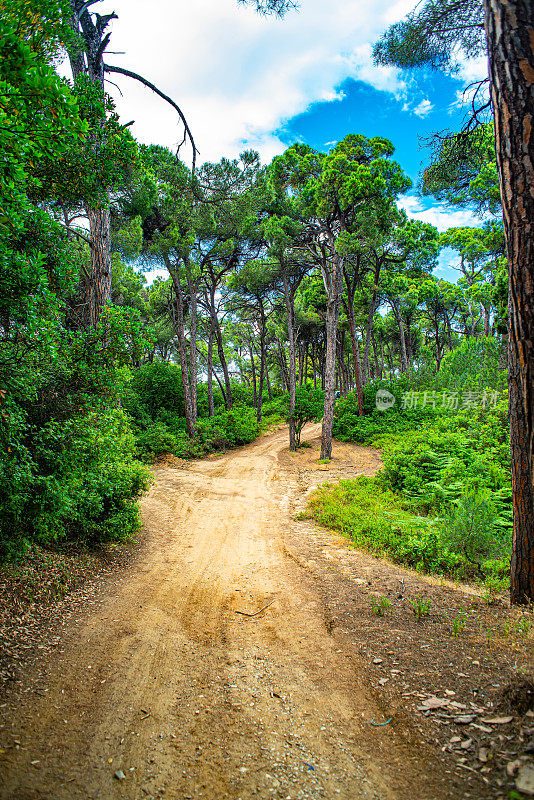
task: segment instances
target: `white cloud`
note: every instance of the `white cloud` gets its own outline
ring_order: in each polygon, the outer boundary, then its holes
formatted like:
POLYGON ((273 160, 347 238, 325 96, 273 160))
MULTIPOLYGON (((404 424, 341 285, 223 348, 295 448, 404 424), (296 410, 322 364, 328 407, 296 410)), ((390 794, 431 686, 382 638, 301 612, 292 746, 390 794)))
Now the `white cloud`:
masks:
MULTIPOLYGON (((305 0, 297 12, 291 12, 283 19, 259 17, 252 9, 239 6, 235 0, 195 0, 189 3, 177 3, 172 0, 153 0, 148 14, 145 0, 105 0, 99 14, 115 9, 119 17, 113 24, 110 50, 125 51, 124 55, 108 55, 109 62, 130 68, 143 75, 176 100, 186 115, 196 139, 201 161, 236 154, 246 146, 259 149, 265 161, 283 149, 281 141, 272 133, 288 119, 320 101, 336 102, 344 97, 339 87, 346 78, 360 79, 379 89, 401 97, 406 87, 395 68, 373 66, 370 42, 376 41, 391 20, 403 15, 407 3, 384 0, 305 0)), ((139 140, 173 147, 182 139, 182 130, 173 110, 148 90, 126 77, 112 76, 121 87, 123 97, 111 86, 122 120, 136 120, 132 130, 139 140)))
POLYGON ((428 99, 424 99, 413 109, 413 113, 422 118, 426 117, 434 108, 433 104, 428 99))
POLYGON ((409 217, 426 222, 431 223, 441 232, 453 227, 471 226, 476 227, 480 227, 480 218, 468 209, 460 208, 454 208, 444 203, 435 203, 427 208, 421 198, 411 195, 404 195, 398 200, 398 205, 405 210, 409 217))

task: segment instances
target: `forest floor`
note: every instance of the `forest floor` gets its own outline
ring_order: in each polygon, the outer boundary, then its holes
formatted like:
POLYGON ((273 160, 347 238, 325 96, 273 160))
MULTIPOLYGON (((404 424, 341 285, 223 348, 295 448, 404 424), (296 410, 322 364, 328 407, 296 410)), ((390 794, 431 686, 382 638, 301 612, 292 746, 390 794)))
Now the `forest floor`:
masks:
POLYGON ((527 668, 533 642, 518 612, 511 612, 503 600, 490 606, 478 590, 423 576, 350 548, 347 540, 298 517, 312 489, 327 479, 374 473, 381 463, 376 450, 336 443, 331 464, 317 464, 319 426, 308 426, 305 435, 314 445, 293 455, 287 449, 287 429, 274 432, 239 450, 184 464, 171 458, 155 467, 156 482, 142 502, 145 532, 140 546, 97 587, 71 602, 67 624, 49 624, 26 667, 19 665, 0 702, 0 797, 15 800, 141 799, 196 800, 308 799, 425 800, 508 797, 516 781, 528 797, 534 737, 534 715, 529 687, 518 677, 527 668), (392 604, 383 617, 373 612, 372 602, 387 595, 392 604), (418 619, 411 604, 419 599, 429 602, 428 613, 418 619))

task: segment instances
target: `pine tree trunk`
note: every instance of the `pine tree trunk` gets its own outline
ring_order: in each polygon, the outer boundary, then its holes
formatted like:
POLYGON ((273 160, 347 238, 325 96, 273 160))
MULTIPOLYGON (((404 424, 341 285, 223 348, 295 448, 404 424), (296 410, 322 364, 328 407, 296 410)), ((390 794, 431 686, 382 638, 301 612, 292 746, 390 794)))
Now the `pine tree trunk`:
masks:
POLYGON ((362 381, 362 375, 360 357, 359 345, 354 316, 353 304, 349 298, 345 305, 349 327, 349 332, 350 336, 353 362, 355 387, 357 398, 359 415, 364 415, 364 405, 362 381))
POLYGON ((198 320, 197 305, 198 282, 188 278, 188 287, 190 295, 189 312, 190 346, 190 397, 192 418, 194 426, 196 426, 198 413, 197 408, 198 363, 197 342, 197 318, 198 320))
POLYGON ((253 395, 253 407, 257 409, 257 390, 256 369, 253 350, 251 341, 249 339, 247 343, 248 345, 249 355, 251 366, 252 381, 253 395))
POLYGON ((175 314, 173 318, 174 327, 178 338, 178 349, 181 372, 187 430, 189 437, 193 438, 195 434, 195 424, 191 402, 190 385, 188 367, 187 350, 185 332, 183 294, 179 275, 174 267, 167 261, 167 267, 172 278, 175 295, 175 314))
POLYGON ((262 415, 263 393, 266 358, 265 351, 266 325, 266 319, 262 302, 260 301, 261 328, 260 337, 260 371, 258 392, 257 415, 257 421, 261 423, 262 415))
MULTIPOLYGON (((84 322, 94 328, 99 324, 102 309, 111 301, 111 283, 112 275, 110 215, 109 206, 97 207, 86 205, 86 213, 88 218, 91 243, 91 264, 89 280, 82 283, 84 322)), ((98 23, 94 24, 90 14, 85 7, 80 15, 73 0, 71 0, 72 15, 71 26, 77 35, 81 24, 80 42, 83 42, 83 47, 72 48, 69 57, 73 78, 84 77, 98 86, 99 90, 104 90, 104 70, 102 58, 103 51, 101 47, 104 31, 115 14, 98 18, 98 23)), ((96 154, 100 155, 104 142, 104 123, 90 132, 90 140, 96 154)), ((109 192, 106 197, 109 203, 109 192)))
POLYGON ((397 301, 393 299, 389 301, 393 311, 399 329, 400 351, 400 370, 402 373, 406 373, 408 369, 408 363, 407 358, 404 326, 397 301))
POLYGON ((222 334, 216 314, 212 318, 214 321, 217 344, 218 356, 223 372, 225 387, 226 409, 230 411, 233 407, 233 400, 229 373, 223 345, 222 334))
POLYGON ((374 317, 376 310, 377 303, 378 285, 382 264, 382 263, 379 259, 376 264, 374 275, 373 292, 369 308, 368 315, 366 334, 362 366, 362 381, 364 385, 369 381, 369 363, 370 343, 373 325, 374 317))
POLYGON ((321 459, 330 459, 332 454, 332 443, 335 397, 336 373, 336 350, 338 322, 343 283, 343 260, 335 251, 332 256, 331 271, 327 281, 325 277, 325 282, 328 286, 328 292, 326 322, 325 388, 325 401, 322 428, 321 451, 321 459))
POLYGON ((88 296, 84 299, 87 306, 87 320, 90 327, 97 327, 102 309, 111 302, 111 281, 112 277, 111 256, 110 212, 108 208, 87 208, 86 212, 88 216, 91 241, 90 255, 91 263, 90 273, 91 277, 88 286, 88 296))
POLYGON ((270 379, 268 366, 266 368, 265 375, 267 388, 268 396, 269 401, 272 401, 272 392, 270 379))
POLYGON ((509 406, 510 410, 514 523, 511 568, 511 601, 517 605, 534 601, 534 192, 534 3, 530 0, 486 0, 486 25, 492 97, 495 117, 496 149, 500 180, 509 269, 509 406))
POLYGON ((297 450, 296 430, 294 414, 296 399, 296 368, 295 345, 294 320, 294 307, 293 298, 289 288, 288 278, 286 272, 283 273, 283 280, 284 296, 286 307, 286 314, 289 345, 289 444, 290 450, 293 451, 297 450))
POLYGON ((214 405, 213 382, 213 339, 214 333, 212 325, 210 326, 210 330, 208 342, 207 363, 207 381, 208 403, 208 413, 210 417, 213 417, 215 412, 214 405))

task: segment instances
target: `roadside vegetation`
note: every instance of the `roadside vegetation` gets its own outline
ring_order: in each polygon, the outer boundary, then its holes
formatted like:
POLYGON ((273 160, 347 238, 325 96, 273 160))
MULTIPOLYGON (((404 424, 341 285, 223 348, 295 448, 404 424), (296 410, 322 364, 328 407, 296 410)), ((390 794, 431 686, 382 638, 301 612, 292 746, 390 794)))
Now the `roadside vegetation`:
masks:
MULTIPOLYGON (((112 15, 100 16, 83 0, 6 0, 2 3, 0 87, 0 343, 0 559, 13 561, 35 546, 92 545, 131 538, 139 528, 138 500, 151 481, 148 464, 163 453, 193 459, 251 442, 274 423, 288 422, 290 450, 299 448, 304 423, 322 419, 321 461, 332 457, 332 438, 372 444, 384 452, 385 468, 378 477, 323 490, 313 503, 316 516, 348 532, 357 541, 422 569, 493 582, 504 580, 510 552, 512 491, 517 497, 511 588, 515 603, 534 597, 531 479, 521 482, 521 468, 533 469, 526 447, 531 384, 519 372, 513 331, 528 329, 530 298, 514 310, 514 326, 509 327, 507 261, 514 264, 514 286, 525 287, 530 262, 510 248, 502 222, 499 165, 506 154, 496 152, 492 120, 476 114, 471 128, 435 139, 419 189, 443 202, 477 211, 481 224, 438 232, 434 226, 408 217, 400 198, 413 187, 387 138, 350 133, 325 153, 298 142, 265 165, 255 151, 199 165, 193 134, 178 104, 156 88, 157 95, 177 112, 193 157, 188 163, 166 147, 139 144, 118 116, 106 89, 105 74, 155 87, 145 77, 107 60, 112 15), (442 250, 453 253, 460 276, 453 283, 434 272, 442 250), (510 418, 506 415, 508 371, 511 377, 510 418), (61 61, 71 69, 68 80, 57 73, 61 61)), ((432 27, 444 12, 462 42, 463 27, 445 0, 438 0, 390 30, 374 50, 377 62, 442 67, 452 58, 456 33, 444 42, 432 27), (419 52, 421 30, 429 30, 435 51, 419 52)), ((473 53, 482 46, 481 4, 476 1, 468 16, 478 32, 470 44, 473 53)), ((293 3, 249 0, 258 12, 283 14, 293 3)))
POLYGON ((317 520, 350 536, 355 544, 417 569, 459 579, 483 581, 492 589, 504 588, 508 581, 512 523, 512 504, 507 393, 503 386, 504 371, 499 368, 500 351, 491 340, 471 339, 444 357, 440 372, 433 376, 426 372, 404 376, 393 381, 369 384, 365 390, 365 416, 357 413, 357 399, 353 393, 337 402, 334 429, 336 438, 380 448, 385 466, 374 478, 363 477, 320 488, 311 500, 310 509, 317 520), (376 408, 376 396, 385 391, 395 398, 394 405, 385 409, 376 408), (442 389, 445 380, 450 389, 442 389))

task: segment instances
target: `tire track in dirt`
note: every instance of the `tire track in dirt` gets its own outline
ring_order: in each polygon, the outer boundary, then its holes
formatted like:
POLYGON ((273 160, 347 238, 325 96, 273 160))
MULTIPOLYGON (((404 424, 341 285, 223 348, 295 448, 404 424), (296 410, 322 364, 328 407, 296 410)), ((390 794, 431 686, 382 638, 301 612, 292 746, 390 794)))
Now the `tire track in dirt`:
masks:
POLYGON ((377 728, 369 720, 384 721, 384 713, 365 687, 365 665, 330 635, 317 595, 304 579, 300 564, 284 550, 284 534, 288 528, 297 490, 291 477, 281 482, 278 454, 287 445, 285 429, 222 457, 191 463, 188 468, 157 467, 155 484, 142 504, 149 539, 139 563, 71 635, 63 654, 48 665, 47 694, 16 711, 6 741, 0 797, 12 800, 59 800, 137 798, 242 798, 331 798, 389 800, 435 800, 455 796, 429 751, 393 723, 377 728), (235 612, 253 613, 270 603, 256 618, 235 612), (115 770, 122 770, 124 781, 114 778, 115 770))

